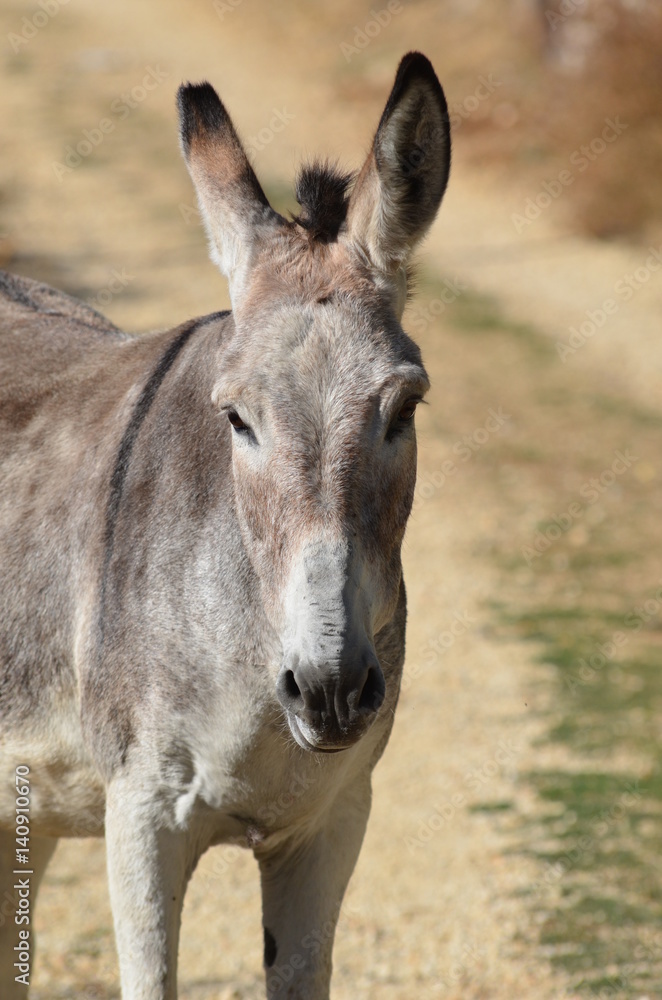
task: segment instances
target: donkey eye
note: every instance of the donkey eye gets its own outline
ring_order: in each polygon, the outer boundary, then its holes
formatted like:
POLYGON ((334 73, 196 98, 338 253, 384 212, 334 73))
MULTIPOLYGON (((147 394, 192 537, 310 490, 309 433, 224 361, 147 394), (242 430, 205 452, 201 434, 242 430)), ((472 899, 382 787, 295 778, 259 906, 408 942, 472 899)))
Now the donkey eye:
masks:
POLYGON ((408 421, 412 419, 415 413, 419 400, 415 399, 407 400, 398 413, 398 419, 401 421, 408 421))
POLYGON ((245 431, 249 431, 250 429, 240 417, 236 411, 230 410, 227 415, 230 423, 234 429, 240 432, 245 431))
POLYGON ((401 434, 405 433, 406 425, 412 421, 418 404, 422 400, 416 396, 405 401, 392 419, 390 426, 386 433, 386 441, 392 441, 401 434))

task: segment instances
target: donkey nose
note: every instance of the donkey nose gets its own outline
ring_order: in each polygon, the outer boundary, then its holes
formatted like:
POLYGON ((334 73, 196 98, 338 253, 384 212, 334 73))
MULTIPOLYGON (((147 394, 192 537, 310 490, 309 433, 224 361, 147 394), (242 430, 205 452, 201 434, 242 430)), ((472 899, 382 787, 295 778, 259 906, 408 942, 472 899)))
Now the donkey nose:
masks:
POLYGON ((379 662, 373 650, 366 650, 346 663, 334 664, 316 663, 292 657, 282 666, 277 683, 277 695, 287 714, 293 734, 299 743, 308 749, 323 750, 343 749, 355 743, 366 731, 374 720, 385 696, 385 681, 379 662))

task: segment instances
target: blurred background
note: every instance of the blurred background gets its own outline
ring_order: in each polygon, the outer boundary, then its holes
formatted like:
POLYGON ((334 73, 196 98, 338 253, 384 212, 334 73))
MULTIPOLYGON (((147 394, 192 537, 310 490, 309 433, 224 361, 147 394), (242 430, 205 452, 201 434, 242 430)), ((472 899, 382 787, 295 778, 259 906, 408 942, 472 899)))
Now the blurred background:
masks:
MULTIPOLYGON (((0 265, 76 294, 131 331, 165 327, 228 305, 226 288, 208 258, 193 191, 179 153, 174 98, 180 81, 210 79, 229 108, 268 196, 280 211, 295 210, 290 184, 299 163, 318 154, 358 169, 367 150, 402 54, 416 47, 431 58, 448 96, 455 158, 445 203, 420 256, 417 291, 404 322, 422 348, 434 389, 419 419, 420 476, 405 555, 410 607, 407 663, 395 733, 375 776, 375 803, 365 848, 342 911, 335 954, 335 998, 490 1000, 614 997, 643 1000, 662 996, 662 564, 662 394, 662 5, 656 0, 376 0, 372 3, 242 0, 119 0, 107 5, 88 0, 4 0, 0 13, 3 34, 0 184, 0 265)), ((61 843, 43 888, 36 920, 40 946, 33 979, 36 1000, 119 997, 102 843, 61 843)), ((180 996, 208 1000, 263 996, 257 868, 248 854, 230 846, 204 855, 184 907, 180 996)))

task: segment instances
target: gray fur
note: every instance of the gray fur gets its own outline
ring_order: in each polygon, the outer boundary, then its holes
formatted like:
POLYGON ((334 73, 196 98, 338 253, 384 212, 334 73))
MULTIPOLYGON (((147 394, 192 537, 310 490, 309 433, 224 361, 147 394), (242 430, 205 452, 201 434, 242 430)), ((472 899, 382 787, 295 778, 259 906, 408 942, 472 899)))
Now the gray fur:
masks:
MULTIPOLYGON (((111 894, 124 1000, 175 1000, 178 923, 187 882, 203 850, 222 841, 252 848, 262 868, 267 997, 324 1000, 328 997, 333 934, 283 983, 270 968, 300 954, 309 934, 334 924, 364 833, 370 806, 370 774, 390 735, 404 657, 405 601, 399 550, 413 498, 416 453, 412 411, 428 386, 418 350, 399 325, 403 263, 436 212, 447 174, 448 142, 431 141, 419 185, 420 219, 410 193, 398 212, 403 181, 371 155, 350 198, 332 184, 339 209, 325 213, 314 200, 330 186, 307 178, 305 216, 288 223, 269 208, 224 108, 208 84, 181 90, 182 146, 207 218, 215 256, 232 283, 233 309, 143 337, 125 335, 85 305, 42 285, 9 275, 0 276, 0 568, 0 878, 11 879, 16 765, 29 766, 36 888, 58 836, 106 835, 111 894)), ((443 97, 427 59, 407 56, 392 96, 378 133, 403 150, 411 134, 419 144, 439 126, 443 97)), ((11 934, 0 939, 0 986, 8 1000, 25 993, 13 982, 11 934)))

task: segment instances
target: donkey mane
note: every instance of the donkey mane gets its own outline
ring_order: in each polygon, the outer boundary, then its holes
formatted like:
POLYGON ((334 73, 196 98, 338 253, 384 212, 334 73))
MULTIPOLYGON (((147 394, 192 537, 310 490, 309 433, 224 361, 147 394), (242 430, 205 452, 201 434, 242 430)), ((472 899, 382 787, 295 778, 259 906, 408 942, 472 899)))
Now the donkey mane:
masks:
POLYGON ((326 161, 314 161, 310 164, 304 165, 297 176, 295 190, 296 199, 302 210, 300 214, 294 217, 294 221, 308 233, 310 238, 325 243, 333 242, 346 219, 348 203, 348 189, 354 177, 353 173, 343 173, 334 165, 326 161))

